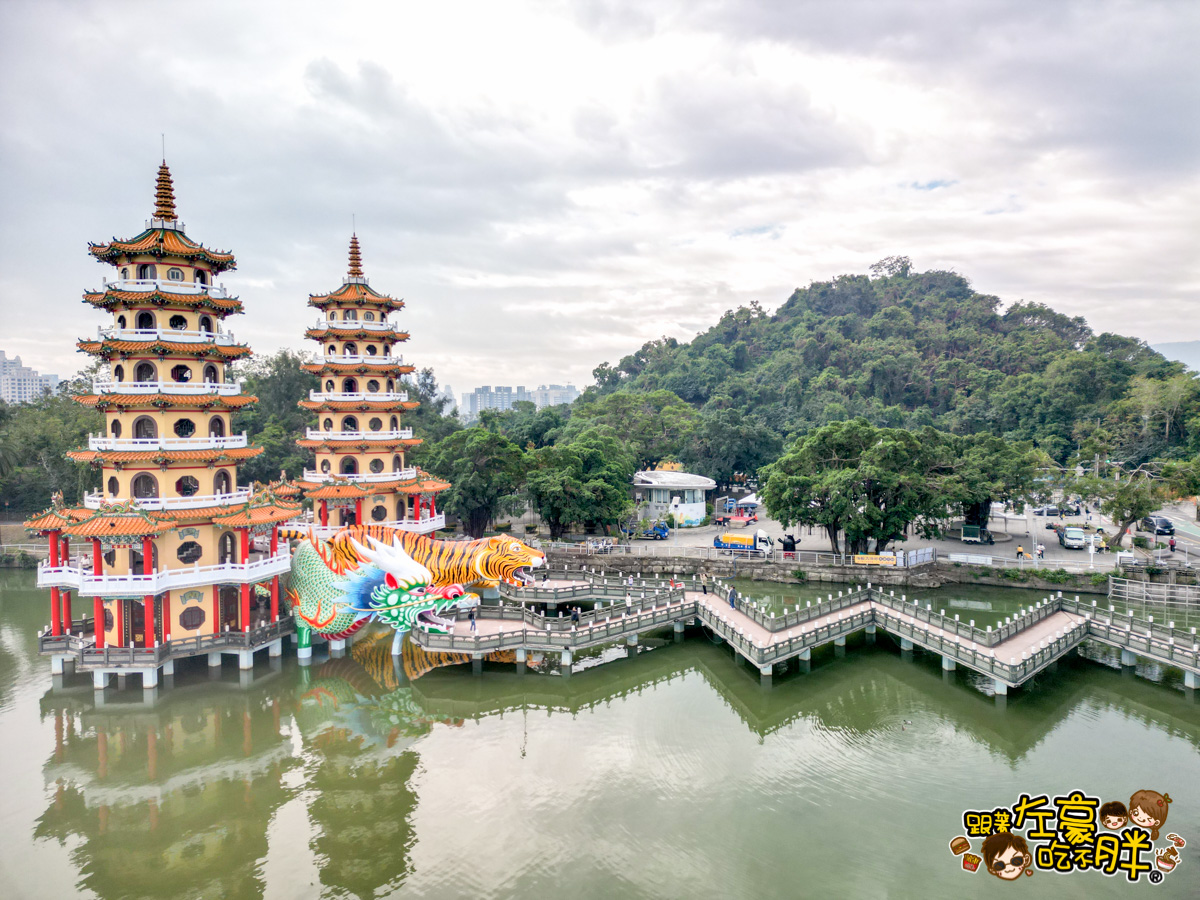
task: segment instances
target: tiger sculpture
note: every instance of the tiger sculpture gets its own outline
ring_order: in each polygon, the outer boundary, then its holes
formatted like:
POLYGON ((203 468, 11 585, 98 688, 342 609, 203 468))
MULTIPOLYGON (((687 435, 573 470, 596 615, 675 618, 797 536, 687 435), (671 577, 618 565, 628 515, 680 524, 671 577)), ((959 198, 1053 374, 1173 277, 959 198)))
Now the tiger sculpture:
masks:
MULTIPOLYGON (((436 539, 406 531, 378 525, 352 525, 339 530, 327 541, 323 542, 326 553, 335 566, 355 568, 363 561, 358 548, 376 541, 391 546, 400 546, 415 561, 430 571, 434 588, 461 585, 465 587, 494 588, 501 581, 517 587, 533 583, 532 575, 526 571, 546 565, 545 554, 512 537, 500 535, 473 541, 449 541, 436 539)), ((278 534, 285 539, 308 539, 306 530, 281 528, 278 534)))

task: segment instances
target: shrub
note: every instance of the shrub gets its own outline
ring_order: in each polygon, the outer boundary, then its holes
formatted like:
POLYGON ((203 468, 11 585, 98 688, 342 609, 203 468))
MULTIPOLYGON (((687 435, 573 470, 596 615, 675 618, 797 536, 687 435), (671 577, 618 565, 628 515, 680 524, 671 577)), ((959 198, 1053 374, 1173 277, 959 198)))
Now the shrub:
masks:
POLYGON ((803 582, 807 582, 807 571, 798 568, 791 571, 792 576, 798 581, 803 582))
POLYGON ((1161 574, 1165 571, 1161 566, 1152 566, 1147 566, 1145 570, 1148 575, 1153 576, 1161 574))
POLYGON ((1001 577, 1008 580, 1024 582, 1029 580, 1030 577, 1026 571, 1018 569, 1006 569, 1001 572, 1001 577))
POLYGON ((498 533, 507 533, 511 532, 512 526, 512 522, 506 522, 504 523, 498 523, 494 526, 494 530, 498 533))
POLYGON ((1141 549, 1149 549, 1149 539, 1143 536, 1134 536, 1133 543, 1134 547, 1141 549))
POLYGON ((668 527, 672 529, 676 527, 675 519, 672 513, 668 513, 665 518, 665 522, 668 527))
POLYGON ((1065 584, 1074 580, 1076 576, 1064 569, 1060 568, 1058 569, 1041 571, 1040 577, 1044 580, 1054 584, 1065 584))
POLYGON ((1092 585, 1098 587, 1107 584, 1109 576, 1104 573, 1095 573, 1090 576, 1089 580, 1092 585))
POLYGON ((525 525, 525 530, 526 534, 536 534, 540 527, 536 524, 530 523, 525 525))

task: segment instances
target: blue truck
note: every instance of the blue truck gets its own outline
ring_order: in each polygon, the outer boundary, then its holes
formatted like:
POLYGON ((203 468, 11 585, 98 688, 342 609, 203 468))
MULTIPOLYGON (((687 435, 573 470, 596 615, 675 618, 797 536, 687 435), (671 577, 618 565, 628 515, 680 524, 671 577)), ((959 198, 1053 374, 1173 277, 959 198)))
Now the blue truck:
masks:
POLYGON ((662 522, 653 523, 643 522, 633 524, 630 531, 626 532, 632 539, 664 540, 670 537, 670 530, 666 524, 662 522))

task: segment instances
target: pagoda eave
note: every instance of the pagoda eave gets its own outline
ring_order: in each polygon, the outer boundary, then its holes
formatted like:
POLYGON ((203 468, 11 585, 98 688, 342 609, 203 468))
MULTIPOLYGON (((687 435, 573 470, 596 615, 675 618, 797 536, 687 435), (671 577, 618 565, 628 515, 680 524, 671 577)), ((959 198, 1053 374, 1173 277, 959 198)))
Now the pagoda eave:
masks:
POLYGON ((82 339, 76 342, 79 350, 104 359, 108 359, 115 355, 126 356, 133 354, 147 354, 164 357, 170 354, 176 354, 192 357, 218 358, 225 360, 235 360, 249 355, 253 352, 245 345, 222 345, 214 343, 195 343, 160 341, 129 341, 106 339, 101 341, 82 339))
POLYGON ((174 462, 190 461, 207 462, 217 465, 238 462, 254 458, 265 452, 263 447, 247 447, 234 449, 117 451, 75 450, 66 452, 67 457, 78 462, 116 466, 147 462, 164 466, 174 462))
POLYGON ((74 397, 75 402, 87 407, 105 410, 113 408, 125 411, 151 411, 174 408, 198 409, 204 411, 215 409, 239 409, 258 403, 258 397, 251 395, 239 395, 225 396, 213 394, 197 395, 149 394, 123 394, 114 392, 97 395, 83 395, 74 397))
POLYGON ((178 258, 203 261, 208 264, 214 273, 236 270, 236 261, 232 253, 211 250, 192 240, 179 228, 153 227, 130 239, 124 240, 115 238, 107 243, 89 244, 89 252, 99 261, 114 264, 122 257, 130 257, 138 255, 148 255, 158 258, 178 258))
POLYGON ((205 308, 210 309, 220 317, 244 312, 241 302, 237 297, 215 297, 206 292, 191 294, 178 294, 151 290, 144 292, 111 289, 106 291, 91 291, 83 293, 83 301, 95 307, 108 311, 119 305, 140 305, 147 304, 158 307, 205 308))

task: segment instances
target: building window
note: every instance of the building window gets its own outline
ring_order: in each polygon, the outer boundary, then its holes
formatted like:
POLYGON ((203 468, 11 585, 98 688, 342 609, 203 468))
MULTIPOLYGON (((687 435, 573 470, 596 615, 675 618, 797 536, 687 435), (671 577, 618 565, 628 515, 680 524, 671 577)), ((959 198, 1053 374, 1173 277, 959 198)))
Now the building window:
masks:
POLYGON ((395 415, 390 418, 390 428, 393 432, 398 430, 398 419, 395 415))
POLYGON ((205 315, 200 317, 199 322, 199 330, 203 332, 212 333, 214 329, 212 320, 210 316, 205 315))
POLYGON ((367 390, 371 393, 375 393, 379 391, 380 385, 379 380, 370 380, 367 384, 367 390))
POLYGON ((119 365, 113 369, 114 380, 119 383, 124 381, 124 370, 123 366, 119 365))
POLYGON ((188 438, 193 436, 196 430, 195 423, 190 419, 184 418, 176 421, 173 429, 176 436, 183 438, 188 438))
POLYGON ((343 379, 343 385, 342 389, 344 393, 358 393, 358 384, 356 379, 350 378, 343 379))
POLYGON ((114 476, 109 477, 107 484, 108 486, 108 493, 110 498, 118 496, 119 491, 119 484, 118 479, 114 476))
POLYGON ((343 459, 341 465, 341 473, 350 475, 357 474, 358 470, 356 458, 348 457, 343 459))
POLYGON ((207 273, 201 270, 196 270, 194 274, 194 283, 207 286, 208 284, 208 278, 207 273))
POLYGON ((327 474, 331 471, 331 466, 329 460, 323 460, 320 465, 320 472, 327 474))
POLYGON ((224 420, 219 416, 214 416, 210 419, 209 426, 209 437, 224 437, 226 433, 224 420))
POLYGON ((121 438, 122 427, 120 421, 114 419, 110 426, 110 430, 112 438, 121 438))
POLYGON ((338 317, 336 310, 331 310, 327 312, 327 321, 337 321, 338 317))
POLYGON ((192 376, 192 371, 188 365, 175 365, 171 370, 171 376, 173 380, 178 383, 185 383, 190 381, 192 376))
POLYGON ((353 321, 357 320, 357 311, 353 310, 347 310, 344 314, 344 319, 347 321, 353 321))
POLYGON ((387 393, 394 393, 394 383, 392 379, 387 380, 387 393))
POLYGON ((158 497, 158 485, 157 481, 153 475, 146 473, 140 473, 133 480, 132 484, 133 496, 139 499, 153 499, 158 497))
POLYGON ((186 329, 188 324, 186 318, 180 314, 175 314, 170 317, 169 322, 169 327, 173 330, 181 331, 186 329))
POLYGON ((121 276, 121 280, 124 281, 129 279, 129 268, 123 268, 120 270, 121 276))
POLYGON ((202 557, 203 553, 201 545, 197 542, 189 540, 181 544, 177 551, 177 557, 181 562, 188 563, 195 563, 202 557))
POLYGON ((373 356, 377 355, 377 349, 375 345, 367 345, 366 350, 368 356, 373 356))
POLYGON ((138 266, 137 271, 139 280, 156 280, 156 268, 154 265, 144 264, 138 266))
POLYGON ((122 330, 126 330, 127 320, 124 315, 119 315, 117 319, 117 325, 118 329, 122 330))
POLYGON ((180 627, 189 631, 196 631, 203 625, 206 619, 206 615, 204 609, 198 605, 186 607, 180 614, 178 619, 180 627))
POLYGON ((235 557, 235 542, 233 533, 227 532, 220 537, 218 544, 218 562, 222 565, 230 564, 236 562, 235 557))
POLYGON ((141 362, 136 366, 135 373, 135 381, 141 383, 149 383, 158 381, 156 367, 152 363, 146 362, 141 362))
POLYGON ((225 494, 230 493, 231 480, 228 471, 222 470, 214 477, 214 493, 219 494, 225 494))
POLYGON ((333 427, 333 420, 330 418, 326 418, 323 423, 323 429, 326 431, 332 431, 333 427))
POLYGON ((175 484, 175 490, 181 496, 190 497, 196 494, 199 489, 199 482, 194 476, 186 475, 178 479, 175 484))
POLYGON ((383 471, 384 465, 383 461, 379 459, 372 459, 369 465, 370 473, 380 474, 383 471))
POLYGON ((168 268, 167 279, 171 281, 180 282, 184 281, 184 274, 182 270, 175 267, 168 268))
POLYGON ((325 384, 325 391, 328 393, 333 393, 335 388, 335 384, 333 380, 327 380, 325 384))
POLYGON ((341 428, 343 433, 354 432, 358 431, 359 429, 356 417, 352 416, 345 416, 342 421, 341 428))
POLYGON ((385 520, 387 515, 386 507, 381 505, 373 507, 371 514, 372 519, 377 522, 381 522, 385 520))
POLYGON ((136 439, 156 439, 158 436, 157 424, 154 419, 147 416, 143 416, 136 419, 133 424, 133 437, 136 439))
POLYGON ((216 366, 210 364, 205 366, 203 376, 204 382, 214 384, 218 382, 218 372, 216 366))
POLYGON ((403 462, 400 456, 397 455, 393 457, 393 471, 397 472, 402 470, 403 466, 403 462))
POLYGON ((330 344, 328 348, 327 356, 335 356, 337 351, 336 345, 330 344))
POLYGON ((381 431, 383 424, 382 419, 378 417, 372 417, 369 421, 369 427, 371 431, 381 431))
POLYGON ((149 312, 140 312, 137 317, 137 329, 145 331, 155 330, 156 326, 156 321, 154 315, 149 312))
POLYGON ((353 343, 344 344, 343 355, 352 357, 357 355, 357 346, 353 343))

